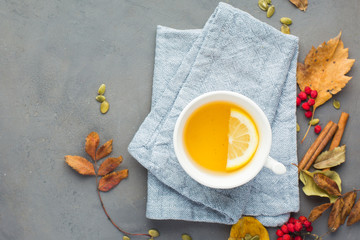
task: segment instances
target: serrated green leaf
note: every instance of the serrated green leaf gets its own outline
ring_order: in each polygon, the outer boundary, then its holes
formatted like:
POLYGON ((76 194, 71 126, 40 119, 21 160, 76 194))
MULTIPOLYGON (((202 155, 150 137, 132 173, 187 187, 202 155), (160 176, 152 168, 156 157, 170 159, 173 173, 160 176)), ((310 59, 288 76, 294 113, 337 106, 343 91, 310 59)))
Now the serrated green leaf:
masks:
POLYGON ((315 161, 314 168, 321 169, 330 168, 339 165, 344 162, 345 162, 345 159, 346 145, 344 145, 340 147, 337 147, 334 149, 330 151, 325 151, 319 155, 315 161))
POLYGON ((315 183, 313 179, 313 175, 316 173, 321 173, 330 178, 336 182, 341 192, 341 179, 339 175, 334 171, 322 171, 318 170, 313 172, 305 171, 301 171, 299 177, 302 183, 304 184, 303 191, 307 196, 314 196, 325 197, 329 198, 332 203, 336 201, 337 197, 338 196, 334 196, 330 195, 325 191, 318 187, 315 183))

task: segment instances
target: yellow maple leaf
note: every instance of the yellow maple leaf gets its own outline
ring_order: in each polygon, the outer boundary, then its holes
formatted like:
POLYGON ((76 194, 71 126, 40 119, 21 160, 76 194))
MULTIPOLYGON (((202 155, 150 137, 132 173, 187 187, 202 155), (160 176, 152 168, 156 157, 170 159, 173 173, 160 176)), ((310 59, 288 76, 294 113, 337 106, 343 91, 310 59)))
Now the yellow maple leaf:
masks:
POLYGON ((317 90, 318 94, 314 107, 314 111, 318 107, 330 99, 335 94, 342 90, 352 77, 344 75, 349 72, 355 61, 355 59, 348 59, 348 48, 344 48, 344 45, 341 39, 341 31, 338 36, 330 40, 326 43, 322 43, 318 48, 312 47, 305 59, 304 64, 298 62, 297 71, 297 82, 301 90, 304 91, 305 87, 308 86, 312 89, 317 90))
POLYGON ((252 236, 258 235, 261 240, 270 240, 268 232, 264 226, 256 219, 253 217, 242 217, 237 223, 232 226, 228 240, 239 240, 245 237, 246 234, 250 234, 252 236))

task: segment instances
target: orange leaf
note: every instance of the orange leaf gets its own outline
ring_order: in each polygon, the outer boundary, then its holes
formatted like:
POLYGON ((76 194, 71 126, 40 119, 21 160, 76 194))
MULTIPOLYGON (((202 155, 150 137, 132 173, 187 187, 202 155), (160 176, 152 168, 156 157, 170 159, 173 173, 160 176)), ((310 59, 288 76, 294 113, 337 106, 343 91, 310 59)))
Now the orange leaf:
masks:
POLYGON ((106 192, 110 190, 120 183, 121 180, 128 177, 128 169, 125 169, 123 170, 111 173, 106 175, 100 179, 98 189, 101 191, 106 192))
POLYGON ((306 11, 308 4, 308 0, 288 0, 292 3, 299 9, 303 11, 306 11))
POLYGON ((100 138, 99 140, 99 136, 96 132, 92 132, 87 136, 85 146, 85 151, 90 155, 93 160, 95 160, 95 156, 96 150, 99 144, 100 138))
POLYGON ((341 31, 338 36, 329 40, 326 44, 325 42, 316 49, 312 47, 305 59, 304 64, 298 62, 297 71, 297 83, 303 92, 306 86, 310 86, 312 89, 317 90, 318 94, 314 107, 315 109, 330 99, 335 94, 342 90, 352 77, 346 76, 344 75, 349 72, 355 61, 354 59, 348 59, 348 48, 344 48, 343 42, 340 39, 341 31))
POLYGON ((122 156, 117 157, 119 158, 109 158, 104 161, 100 166, 98 171, 98 175, 103 176, 109 173, 119 166, 122 162, 123 160, 122 156))
POLYGON ((93 164, 84 158, 79 156, 74 156, 68 155, 64 157, 67 164, 79 173, 83 175, 95 175, 95 172, 93 164))
POLYGON ((113 140, 112 139, 108 141, 97 150, 96 155, 96 160, 102 159, 103 158, 109 155, 112 151, 112 144, 113 140))

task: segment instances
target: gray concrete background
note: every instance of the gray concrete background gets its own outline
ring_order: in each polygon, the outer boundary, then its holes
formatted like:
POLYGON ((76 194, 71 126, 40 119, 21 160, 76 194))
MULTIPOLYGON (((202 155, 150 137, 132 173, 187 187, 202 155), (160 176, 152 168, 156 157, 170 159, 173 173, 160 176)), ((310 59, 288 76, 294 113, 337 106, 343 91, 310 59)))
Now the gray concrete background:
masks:
MULTIPOLYGON (((43 239, 99 239, 103 240, 120 239, 122 235, 109 223, 101 210, 95 189, 94 178, 79 176, 63 162, 66 154, 86 156, 84 150, 84 139, 91 130, 99 132, 102 142, 114 138, 113 156, 122 154, 125 158, 121 168, 130 168, 130 176, 113 191, 103 195, 104 202, 116 223, 128 231, 146 231, 153 226, 161 231, 161 239, 180 239, 183 232, 191 234, 194 240, 205 239, 227 239, 230 227, 225 225, 176 221, 154 221, 145 218, 146 189, 146 170, 127 154, 127 146, 139 126, 149 111, 150 107, 156 25, 160 24, 178 29, 201 28, 218 4, 216 0, 128 0, 124 1, 106 0, 102 1, 88 0, 1 0, 0 5, 0 164, 0 240, 24 239, 28 240, 43 239), (98 86, 105 82, 107 86, 106 96, 110 103, 110 110, 105 116, 99 113, 99 104, 94 100, 98 86)), ((312 46, 334 37, 342 30, 345 46, 350 48, 350 57, 358 60, 349 74, 353 78, 346 88, 335 97, 341 101, 343 111, 349 112, 351 116, 343 141, 348 146, 347 163, 335 169, 342 175, 344 191, 360 187, 359 135, 360 123, 359 97, 360 87, 359 79, 360 39, 358 30, 360 5, 358 0, 309 0, 308 12, 301 12, 286 0, 272 0, 277 10, 271 20, 257 7, 257 0, 232 0, 227 2, 280 29, 279 17, 290 16, 295 23, 290 27, 293 34, 300 37, 300 51, 299 60, 302 61, 312 46)), ((342 226, 337 233, 328 235, 325 239, 359 239, 360 223, 350 227, 342 226)), ((316 114, 324 123, 330 120, 337 121, 340 114, 330 102, 319 108, 316 114)), ((296 216, 309 214, 311 208, 327 200, 314 197, 306 197, 301 192, 301 211, 296 216)), ((315 233, 326 233, 327 214, 314 224, 315 233)), ((298 147, 298 153, 300 158, 316 136, 311 132, 306 142, 298 147)), ((299 111, 298 121, 302 127, 299 138, 303 136, 306 123, 303 111, 299 111)), ((276 239, 274 229, 270 229, 271 239, 276 239)))

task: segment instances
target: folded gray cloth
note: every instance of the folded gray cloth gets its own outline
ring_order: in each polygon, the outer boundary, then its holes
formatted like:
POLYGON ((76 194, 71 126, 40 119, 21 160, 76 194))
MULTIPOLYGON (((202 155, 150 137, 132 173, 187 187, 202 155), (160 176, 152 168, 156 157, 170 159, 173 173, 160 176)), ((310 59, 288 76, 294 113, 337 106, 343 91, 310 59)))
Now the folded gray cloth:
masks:
POLYGON ((176 30, 159 26, 157 32, 153 90, 152 109, 140 127, 128 148, 130 154, 149 170, 148 180, 147 218, 155 219, 175 219, 233 224, 243 215, 254 215, 266 226, 277 226, 288 220, 290 212, 299 211, 299 194, 297 170, 291 163, 297 163, 295 102, 296 96, 296 69, 298 50, 298 37, 284 34, 248 14, 225 3, 220 3, 202 30, 176 30), (240 93, 250 98, 258 104, 265 113, 272 127, 273 140, 270 155, 285 165, 288 173, 281 175, 275 175, 269 170, 264 168, 253 180, 242 186, 232 189, 212 189, 197 183, 185 173, 178 162, 174 152, 172 139, 175 122, 183 108, 194 98, 204 93, 216 90, 228 90, 240 93))

